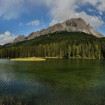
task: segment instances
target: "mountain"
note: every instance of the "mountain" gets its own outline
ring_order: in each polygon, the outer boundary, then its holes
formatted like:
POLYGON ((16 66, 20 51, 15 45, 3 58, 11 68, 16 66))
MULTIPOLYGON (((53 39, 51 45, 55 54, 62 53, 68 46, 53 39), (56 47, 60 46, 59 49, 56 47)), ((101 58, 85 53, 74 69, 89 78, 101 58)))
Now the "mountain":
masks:
POLYGON ((99 38, 103 36, 104 35, 102 35, 94 29, 81 18, 73 18, 68 20, 67 20, 61 23, 59 23, 49 27, 49 28, 41 30, 42 31, 33 32, 26 38, 29 40, 30 40, 34 38, 39 36, 48 34, 52 33, 65 31, 70 32, 83 32, 88 34, 93 35, 99 38))
POLYGON ((16 38, 15 38, 13 42, 16 43, 27 40, 30 40, 40 36, 43 35, 49 34, 57 32, 57 33, 61 32, 65 32, 63 31, 68 32, 83 32, 87 34, 92 35, 99 38, 104 36, 98 32, 88 24, 81 18, 72 18, 70 19, 65 21, 61 23, 56 24, 47 28, 48 29, 43 29, 40 31, 30 33, 29 36, 25 37, 24 35, 20 35, 16 38))
POLYGON ((55 25, 43 30, 31 33, 28 37, 22 36, 24 35, 19 35, 14 41, 14 43, 10 43, 0 47, 0 58, 10 58, 29 57, 53 57, 68 58, 72 59, 76 58, 85 59, 105 59, 105 38, 88 24, 82 19, 81 18, 77 18, 75 19, 73 18, 71 19, 61 23, 55 24, 55 25))
POLYGON ((19 42, 24 41, 27 39, 24 35, 19 35, 19 36, 15 38, 13 42, 15 43, 19 42))

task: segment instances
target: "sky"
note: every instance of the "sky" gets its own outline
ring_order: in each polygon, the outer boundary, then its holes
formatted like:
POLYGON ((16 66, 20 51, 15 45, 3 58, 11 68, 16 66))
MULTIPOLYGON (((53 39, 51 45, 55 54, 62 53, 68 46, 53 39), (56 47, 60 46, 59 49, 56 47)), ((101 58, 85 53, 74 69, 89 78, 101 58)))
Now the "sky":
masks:
POLYGON ((82 18, 93 27, 98 31, 104 35, 105 35, 105 0, 0 0, 0 45, 11 42, 19 35, 23 35, 27 36, 32 32, 38 31, 39 30, 44 29, 57 23, 73 18, 77 18, 81 17, 82 18))

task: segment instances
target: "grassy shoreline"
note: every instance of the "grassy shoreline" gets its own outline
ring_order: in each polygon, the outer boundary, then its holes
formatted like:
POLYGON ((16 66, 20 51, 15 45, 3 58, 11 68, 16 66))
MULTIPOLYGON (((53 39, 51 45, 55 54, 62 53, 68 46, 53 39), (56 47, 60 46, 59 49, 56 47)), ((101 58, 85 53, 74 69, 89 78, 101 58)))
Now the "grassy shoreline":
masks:
POLYGON ((9 59, 12 61, 45 61, 46 59, 45 58, 33 57, 28 57, 24 58, 19 58, 9 59))

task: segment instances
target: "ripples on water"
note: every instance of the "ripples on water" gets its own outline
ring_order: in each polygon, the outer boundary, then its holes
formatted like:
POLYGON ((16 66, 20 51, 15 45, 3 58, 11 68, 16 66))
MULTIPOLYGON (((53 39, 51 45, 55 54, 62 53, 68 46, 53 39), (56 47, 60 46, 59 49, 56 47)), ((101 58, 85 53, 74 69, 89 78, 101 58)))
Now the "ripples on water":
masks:
POLYGON ((105 61, 91 60, 48 60, 45 62, 15 62, 7 60, 0 60, 0 105, 105 105, 105 61))

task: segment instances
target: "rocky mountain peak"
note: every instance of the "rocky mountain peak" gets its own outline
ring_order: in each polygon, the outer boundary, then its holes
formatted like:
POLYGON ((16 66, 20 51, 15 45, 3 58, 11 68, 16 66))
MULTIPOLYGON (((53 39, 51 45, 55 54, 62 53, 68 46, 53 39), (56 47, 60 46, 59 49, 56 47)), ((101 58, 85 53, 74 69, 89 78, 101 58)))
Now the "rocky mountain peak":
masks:
POLYGON ((50 34, 51 33, 64 31, 71 32, 83 32, 88 34, 93 35, 97 37, 102 37, 102 35, 94 29, 81 18, 72 18, 70 19, 65 21, 61 23, 59 23, 49 27, 49 28, 41 30, 41 31, 34 32, 30 34, 27 38, 29 40, 41 35, 50 34))
POLYGON ((13 42, 15 43, 20 42, 26 40, 26 37, 23 35, 19 35, 19 36, 15 38, 13 42))
POLYGON ((88 24, 81 18, 72 18, 70 19, 65 21, 61 23, 56 24, 47 28, 48 29, 44 29, 40 31, 30 33, 28 37, 23 36, 25 35, 20 35, 16 38, 15 38, 14 42, 20 42, 26 40, 30 40, 34 38, 42 35, 51 34, 52 33, 65 31, 70 32, 82 32, 86 33, 90 35, 93 35, 100 38, 101 37, 103 37, 103 35, 102 35, 93 28, 88 24))
POLYGON ((67 26, 72 26, 77 27, 79 25, 86 25, 86 22, 81 18, 71 18, 71 19, 64 22, 67 26))

